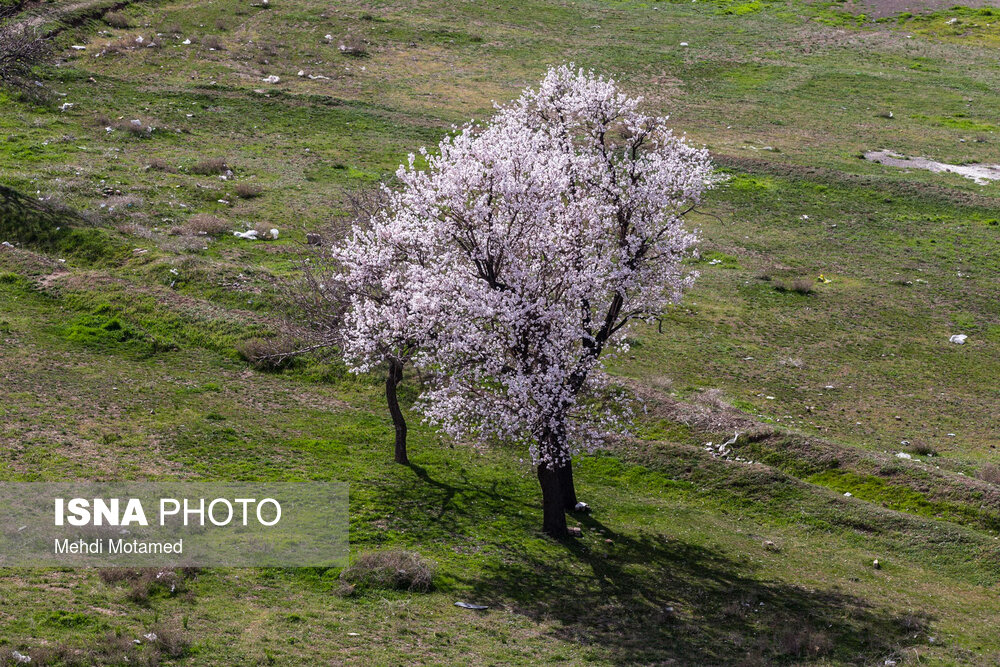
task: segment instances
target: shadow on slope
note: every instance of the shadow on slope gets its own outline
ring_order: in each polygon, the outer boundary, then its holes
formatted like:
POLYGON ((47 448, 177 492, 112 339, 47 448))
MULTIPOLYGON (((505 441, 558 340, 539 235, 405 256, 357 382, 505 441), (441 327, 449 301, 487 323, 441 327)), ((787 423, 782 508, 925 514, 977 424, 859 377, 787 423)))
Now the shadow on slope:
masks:
POLYGON ((903 646, 918 640, 930 619, 910 615, 898 616, 856 597, 831 590, 811 590, 787 583, 756 580, 740 574, 740 564, 721 553, 660 535, 646 534, 634 537, 612 532, 597 521, 586 518, 584 531, 599 530, 613 542, 609 549, 595 548, 581 539, 567 543, 567 557, 560 562, 536 559, 526 550, 472 585, 479 599, 501 606, 513 599, 515 611, 537 620, 559 620, 561 638, 598 649, 619 664, 747 665, 794 663, 821 659, 850 664, 867 664, 897 652, 903 646))

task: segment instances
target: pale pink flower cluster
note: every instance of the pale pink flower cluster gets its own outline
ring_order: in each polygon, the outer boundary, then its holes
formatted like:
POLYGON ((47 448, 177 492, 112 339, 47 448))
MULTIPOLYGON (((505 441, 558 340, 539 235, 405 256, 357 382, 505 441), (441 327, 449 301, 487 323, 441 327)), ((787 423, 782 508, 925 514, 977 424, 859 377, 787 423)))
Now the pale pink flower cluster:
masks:
POLYGON ((537 89, 529 89, 484 124, 470 124, 440 143, 437 154, 422 151, 423 169, 414 155, 397 172, 400 187, 389 194, 389 204, 368 229, 359 228, 335 251, 354 290, 346 325, 345 357, 356 371, 366 371, 385 358, 385 349, 416 351, 412 361, 431 379, 417 404, 430 422, 457 438, 497 438, 528 443, 534 463, 558 467, 618 424, 616 405, 594 399, 607 383, 602 364, 622 345, 629 322, 652 319, 677 300, 695 278, 681 263, 697 239, 684 225, 684 218, 705 192, 711 169, 708 153, 672 134, 664 119, 639 112, 640 99, 625 96, 613 81, 566 65, 550 69, 537 89))

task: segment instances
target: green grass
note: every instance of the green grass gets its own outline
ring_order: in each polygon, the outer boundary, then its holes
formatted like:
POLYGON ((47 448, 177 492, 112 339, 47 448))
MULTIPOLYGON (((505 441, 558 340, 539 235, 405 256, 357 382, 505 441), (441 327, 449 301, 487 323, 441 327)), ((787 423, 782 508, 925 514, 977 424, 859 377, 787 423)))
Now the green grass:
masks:
MULTIPOLYGON (((335 569, 213 569, 185 577, 175 591, 137 579, 106 580, 90 569, 0 571, 0 656, 16 649, 52 664, 86 661, 78 651, 125 642, 132 658, 179 664, 692 664, 991 664, 997 660, 1000 491, 975 477, 996 455, 1000 319, 996 306, 998 183, 981 186, 955 175, 905 171, 858 160, 862 151, 884 148, 954 163, 999 163, 996 21, 979 9, 875 20, 848 13, 841 2, 540 2, 370 4, 203 2, 159 1, 126 7, 133 29, 112 29, 87 8, 56 37, 65 62, 39 73, 74 106, 62 111, 0 96, 0 238, 22 246, 0 252, 0 479, 336 480, 351 483, 351 549, 411 548, 437 565, 433 591, 346 590, 335 569), (352 376, 336 361, 311 357, 275 374, 254 371, 238 355, 240 342, 281 331, 277 286, 295 275, 305 233, 336 228, 346 190, 388 176, 406 156, 537 80, 547 65, 567 61, 608 72, 714 154, 724 179, 692 219, 703 235, 697 285, 658 327, 638 328, 613 370, 648 400, 634 438, 578 461, 578 491, 595 512, 572 518, 584 537, 562 545, 542 537, 537 484, 524 452, 502 447, 475 450, 438 436, 409 412, 412 466, 391 464, 392 427, 382 403, 380 377, 352 376), (237 229, 265 221, 282 231, 273 244, 170 234, 196 212, 217 215, 237 229), (745 431, 734 449, 751 464, 711 459, 702 447, 731 437, 730 423, 745 431), (159 46, 98 54, 118 38, 158 34, 159 46), (192 173, 193 164, 221 156, 236 180, 192 173), (148 138, 104 129, 120 117, 156 127, 148 138), (919 462, 896 459, 905 441, 937 451, 919 462), (343 56, 336 45, 347 36, 367 40, 364 57, 343 56), (181 639, 175 650, 140 639, 152 629, 181 639), (235 197, 240 181, 262 186, 260 198, 235 197), (485 614, 455 608, 457 599, 490 604, 485 614), (811 280, 815 294, 776 288, 811 280), (964 347, 947 343, 952 332, 971 336, 964 347)), ((419 388, 408 376, 401 397, 410 406, 419 388)), ((90 662, 125 663, 108 652, 90 662)))

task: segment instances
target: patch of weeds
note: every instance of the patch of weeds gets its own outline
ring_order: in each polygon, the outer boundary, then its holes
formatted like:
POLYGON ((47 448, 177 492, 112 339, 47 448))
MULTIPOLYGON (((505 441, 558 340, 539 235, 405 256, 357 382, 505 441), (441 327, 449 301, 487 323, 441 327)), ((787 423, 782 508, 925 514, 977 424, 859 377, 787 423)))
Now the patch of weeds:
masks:
POLYGON ((160 353, 178 349, 176 344, 169 340, 155 337, 115 317, 101 313, 83 315, 76 317, 61 328, 62 335, 68 340, 106 351, 122 351, 140 357, 148 357, 160 353))
POLYGON ((130 256, 130 248, 118 238, 114 237, 106 230, 93 228, 86 229, 73 229, 60 236, 58 243, 54 244, 54 250, 64 257, 71 257, 87 265, 100 266, 118 265, 130 256))
POLYGON ((242 199, 253 199, 262 195, 264 191, 260 185, 251 183, 239 183, 234 187, 235 194, 242 199))
POLYGON ((815 294, 815 284, 811 279, 799 278, 789 282, 781 281, 774 284, 774 289, 781 293, 794 293, 805 296, 811 295, 815 294))
POLYGON ((977 472, 977 477, 982 480, 994 484, 1000 485, 1000 466, 988 463, 982 466, 977 472))
POLYGON ((191 173, 199 175, 206 175, 223 174, 227 172, 229 168, 224 158, 219 157, 203 160, 197 163, 190 168, 191 173))
POLYGON ((386 550, 366 553, 359 556, 352 565, 344 569, 341 575, 342 579, 360 588, 404 590, 425 592, 431 590, 434 570, 433 565, 422 558, 418 553, 400 550, 386 550))
POLYGON ((889 483, 877 476, 861 474, 844 470, 829 470, 808 477, 805 481, 830 488, 842 493, 850 492, 854 496, 862 500, 875 503, 894 510, 929 518, 942 519, 965 525, 977 526, 995 531, 1000 529, 1000 516, 994 513, 953 502, 929 500, 924 494, 905 486, 889 483))
POLYGON ((120 29, 130 29, 133 25, 132 20, 125 13, 118 11, 113 11, 104 15, 103 19, 106 24, 113 28, 120 29))
POLYGON ((296 352, 299 346, 295 340, 287 337, 280 336, 272 338, 252 338, 244 341, 237 346, 237 352, 241 358, 259 370, 277 372, 293 366, 298 356, 296 352))
POLYGON ((99 576, 105 584, 125 588, 127 598, 134 603, 144 606, 152 599, 158 597, 169 597, 183 595, 192 597, 186 583, 198 574, 197 568, 166 569, 154 568, 105 568, 99 570, 99 576))

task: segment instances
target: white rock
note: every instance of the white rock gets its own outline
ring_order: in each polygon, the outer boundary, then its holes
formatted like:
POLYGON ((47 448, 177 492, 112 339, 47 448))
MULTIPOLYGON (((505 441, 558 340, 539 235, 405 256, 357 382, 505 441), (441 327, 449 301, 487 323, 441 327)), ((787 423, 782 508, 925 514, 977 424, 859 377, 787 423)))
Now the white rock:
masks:
POLYGON ((300 70, 297 72, 297 76, 301 77, 305 76, 305 74, 304 70, 300 70))
POLYGON ((328 41, 332 41, 333 38, 331 34, 326 34, 328 35, 325 35, 324 39, 328 41))
POLYGON ((964 334, 956 334, 958 335, 953 335, 949 337, 949 342, 960 345, 965 344, 966 340, 967 340, 968 336, 964 334))
POLYGON ((72 44, 71 49, 76 50, 85 50, 87 46, 77 45, 73 45, 72 44))
POLYGON ((66 110, 71 108, 75 105, 73 103, 69 103, 67 102, 60 106, 60 110, 62 111, 66 111, 66 110))
POLYGON ((913 458, 912 457, 911 454, 904 452, 898 452, 896 455, 897 458, 905 459, 909 460, 913 458))
POLYGON ((136 43, 141 44, 144 42, 144 37, 140 36, 135 39, 135 41, 136 43))
POLYGON ((577 502, 574 508, 576 512, 589 512, 590 508, 588 504, 584 502, 577 502))
POLYGON ((31 661, 30 656, 23 654, 16 650, 11 653, 12 658, 19 663, 30 663, 31 661))
POLYGON ((270 234, 272 238, 272 239, 277 240, 279 237, 279 230, 275 228, 271 228, 273 229, 270 229, 270 234))
POLYGON ((680 46, 684 46, 685 47, 690 45, 686 42, 680 42, 680 46))
POLYGON ((159 638, 158 637, 154 632, 150 632, 142 636, 150 642, 155 641, 159 638))
POLYGON ((181 43, 184 45, 189 45, 192 43, 190 39, 186 39, 181 43))
POLYGON ((846 497, 852 497, 852 493, 848 492, 845 492, 844 495, 846 497))
POLYGON ((257 240, 257 230, 252 229, 244 232, 233 232, 234 236, 242 239, 253 240, 257 240))
POLYGON ((275 75, 269 75, 263 79, 263 82, 267 83, 272 84, 278 83, 280 81, 280 77, 279 77, 275 75))

